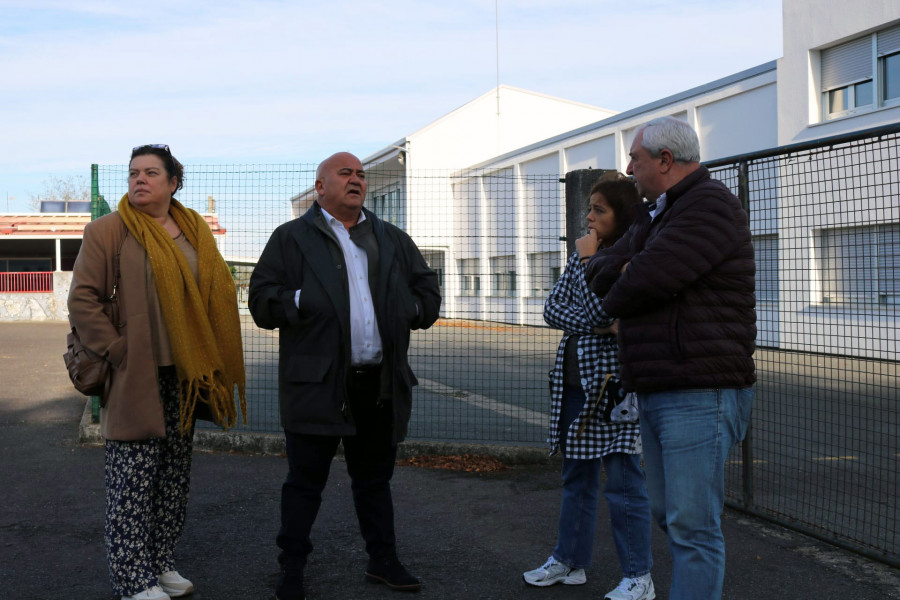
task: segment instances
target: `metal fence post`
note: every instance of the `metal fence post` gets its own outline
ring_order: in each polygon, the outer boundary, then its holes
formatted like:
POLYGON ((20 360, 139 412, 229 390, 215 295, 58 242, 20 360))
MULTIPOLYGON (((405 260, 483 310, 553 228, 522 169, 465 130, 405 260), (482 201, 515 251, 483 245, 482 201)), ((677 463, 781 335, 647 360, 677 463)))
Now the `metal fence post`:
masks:
MULTIPOLYGON (((99 192, 98 164, 91 164, 91 220, 94 220, 110 212, 110 208, 103 197, 99 192)), ((100 398, 96 396, 91 396, 91 423, 99 423, 100 419, 100 398)))
MULTIPOLYGON (((748 423, 746 434, 742 444, 742 482, 743 504, 745 509, 752 509, 754 502, 754 479, 753 462, 752 423, 748 423)), ((749 220, 750 211, 750 204, 749 167, 747 161, 741 161, 738 166, 738 186, 739 198, 749 220)))

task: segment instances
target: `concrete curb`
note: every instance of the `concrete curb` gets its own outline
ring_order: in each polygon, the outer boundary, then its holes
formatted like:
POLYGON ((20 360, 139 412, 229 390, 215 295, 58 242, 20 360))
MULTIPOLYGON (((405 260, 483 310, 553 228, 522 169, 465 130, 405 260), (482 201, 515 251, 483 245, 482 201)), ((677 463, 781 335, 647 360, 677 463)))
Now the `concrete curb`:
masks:
POLYGON ((100 427, 99 423, 92 423, 91 398, 89 397, 86 402, 85 406, 79 426, 79 431, 78 442, 82 444, 102 444, 103 440, 100 431, 100 427))
MULTIPOLYGON (((531 446, 509 446, 417 440, 406 440, 398 447, 398 458, 402 459, 424 455, 488 455, 508 465, 527 465, 556 463, 561 460, 559 456, 549 457, 546 448, 531 446)), ((225 431, 196 430, 194 436, 194 450, 217 452, 229 452, 246 454, 284 455, 285 451, 284 435, 278 434, 225 431)), ((99 445, 103 443, 99 424, 91 423, 91 402, 88 398, 80 421, 78 443, 99 445)), ((340 447, 338 453, 343 454, 340 447)))
MULTIPOLYGON (((283 435, 255 433, 197 430, 194 434, 194 449, 203 451, 277 455, 285 453, 283 435)), ((100 430, 100 423, 92 423, 91 398, 86 403, 79 426, 78 443, 99 445, 104 443, 100 430)))

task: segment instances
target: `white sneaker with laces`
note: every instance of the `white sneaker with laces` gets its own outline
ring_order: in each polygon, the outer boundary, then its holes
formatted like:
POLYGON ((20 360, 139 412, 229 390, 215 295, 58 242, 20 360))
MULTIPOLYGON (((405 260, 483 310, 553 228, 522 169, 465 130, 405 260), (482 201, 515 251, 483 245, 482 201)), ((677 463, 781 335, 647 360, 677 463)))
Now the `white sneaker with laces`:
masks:
POLYGON ((652 600, 656 597, 653 582, 649 573, 635 578, 630 578, 626 577, 622 579, 617 587, 605 596, 605 600, 652 600))
POLYGON ((170 596, 163 591, 159 586, 153 586, 136 594, 128 596, 123 596, 120 600, 170 600, 170 596))
POLYGON ((580 585, 586 583, 586 578, 584 568, 572 569, 551 556, 542 566, 537 569, 523 573, 523 578, 526 583, 533 586, 544 587, 559 583, 570 585, 580 585))
POLYGON ((194 589, 192 582, 183 577, 176 571, 168 571, 159 576, 159 586, 172 598, 184 596, 193 593, 194 589))

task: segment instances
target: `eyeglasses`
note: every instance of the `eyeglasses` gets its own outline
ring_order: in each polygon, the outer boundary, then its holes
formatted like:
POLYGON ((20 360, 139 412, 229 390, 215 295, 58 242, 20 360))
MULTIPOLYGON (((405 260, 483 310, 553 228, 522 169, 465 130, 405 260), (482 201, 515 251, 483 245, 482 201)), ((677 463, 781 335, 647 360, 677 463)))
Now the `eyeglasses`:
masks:
POLYGON ((163 150, 167 153, 171 154, 170 150, 168 145, 164 144, 145 144, 137 146, 132 149, 132 153, 136 152, 141 149, 148 148, 154 149, 163 150))

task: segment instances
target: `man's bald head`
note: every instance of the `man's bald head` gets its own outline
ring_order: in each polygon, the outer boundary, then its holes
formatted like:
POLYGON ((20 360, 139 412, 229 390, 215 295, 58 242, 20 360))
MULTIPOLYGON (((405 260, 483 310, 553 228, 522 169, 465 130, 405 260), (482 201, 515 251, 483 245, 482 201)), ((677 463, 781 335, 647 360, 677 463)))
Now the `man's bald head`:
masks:
POLYGON ((348 223, 355 224, 359 217, 366 194, 367 188, 364 171, 360 160, 354 155, 348 152, 339 152, 324 160, 317 168, 315 186, 318 196, 318 202, 325 210, 346 225, 348 223))

